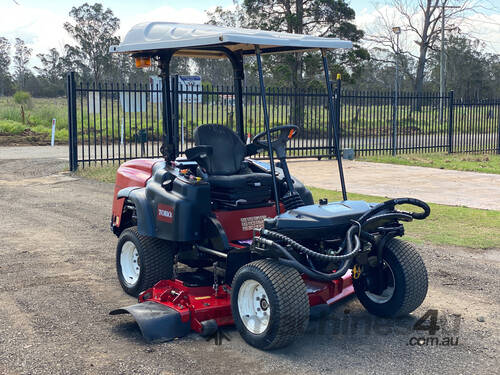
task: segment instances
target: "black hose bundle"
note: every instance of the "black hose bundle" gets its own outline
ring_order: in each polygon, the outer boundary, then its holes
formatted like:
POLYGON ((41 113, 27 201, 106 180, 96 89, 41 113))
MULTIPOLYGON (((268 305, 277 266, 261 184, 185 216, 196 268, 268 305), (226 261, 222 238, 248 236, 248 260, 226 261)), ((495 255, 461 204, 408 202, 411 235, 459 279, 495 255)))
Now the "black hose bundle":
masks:
MULTIPOLYGON (((349 253, 342 255, 330 255, 319 253, 304 246, 298 243, 292 239, 282 234, 272 231, 264 229, 260 231, 261 235, 268 239, 272 239, 284 242, 296 250, 317 259, 324 261, 339 261, 351 258, 359 251, 360 245, 360 241, 358 235, 352 233, 354 226, 351 226, 348 231, 346 237, 347 246, 346 249, 349 250, 349 253), (353 237, 355 242, 355 246, 352 250, 352 244, 351 237, 353 237)), ((342 253, 344 249, 343 249, 341 245, 342 250, 338 253, 342 253)))
POLYGON ((276 232, 264 229, 259 230, 261 237, 253 238, 257 242, 272 247, 278 250, 285 259, 280 258, 279 261, 294 268, 312 278, 323 281, 330 281, 343 276, 351 266, 353 259, 361 250, 361 244, 360 237, 363 227, 380 219, 397 219, 407 221, 414 219, 421 220, 426 218, 430 213, 430 208, 426 203, 417 199, 409 198, 399 198, 386 201, 377 205, 362 215, 357 221, 353 221, 353 223, 346 232, 346 236, 339 249, 339 255, 330 255, 319 253, 304 246, 284 235, 276 232), (276 240, 284 243, 299 252, 322 261, 342 261, 340 266, 334 273, 324 273, 307 267, 298 261, 286 248, 275 242, 276 240), (408 204, 422 208, 424 211, 421 213, 395 211, 395 205, 408 204), (388 210, 390 211, 378 215, 382 210, 388 210))

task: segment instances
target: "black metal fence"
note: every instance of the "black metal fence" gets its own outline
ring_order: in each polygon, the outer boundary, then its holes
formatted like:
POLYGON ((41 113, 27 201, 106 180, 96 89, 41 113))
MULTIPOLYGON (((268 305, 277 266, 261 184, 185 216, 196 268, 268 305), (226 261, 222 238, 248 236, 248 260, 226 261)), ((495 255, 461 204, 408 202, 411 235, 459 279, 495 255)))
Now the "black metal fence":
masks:
MULTIPOLYGON (((398 92, 397 105, 394 92, 348 91, 336 88, 335 111, 341 138, 340 147, 353 149, 357 155, 388 153, 429 152, 491 152, 500 153, 500 100, 471 101, 454 98, 451 92, 442 97, 434 93, 417 94, 406 92, 398 92)), ((68 76, 68 99, 70 162, 71 169, 91 164, 123 161, 138 157, 155 158, 161 156, 160 149, 162 141, 162 105, 161 86, 148 84, 87 83, 76 82, 74 73, 68 76)), ((328 106, 326 90, 317 89, 295 90, 287 88, 268 88, 267 99, 271 126, 293 123, 301 127, 301 133, 291 141, 288 154, 291 158, 324 157, 334 157, 332 130, 328 128, 328 106)), ((181 152, 193 145, 193 132, 197 126, 209 123, 227 126, 236 131, 236 121, 234 93, 232 87, 223 86, 205 87, 198 89, 178 90, 177 80, 173 76, 170 96, 173 106, 173 120, 177 126, 176 138, 181 152)), ((263 114, 258 88, 246 87, 243 91, 243 113, 245 137, 250 137, 264 130, 263 114)))

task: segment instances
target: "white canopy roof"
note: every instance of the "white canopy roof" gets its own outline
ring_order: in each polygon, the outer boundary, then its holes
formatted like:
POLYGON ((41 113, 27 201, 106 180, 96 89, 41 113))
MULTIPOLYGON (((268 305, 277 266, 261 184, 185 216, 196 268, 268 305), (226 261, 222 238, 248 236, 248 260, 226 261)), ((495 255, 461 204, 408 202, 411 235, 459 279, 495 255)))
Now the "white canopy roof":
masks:
POLYGON ((259 45, 262 53, 308 50, 315 49, 352 48, 352 42, 333 38, 318 37, 306 35, 238 28, 233 28, 202 24, 188 24, 165 22, 150 22, 135 25, 127 34, 119 46, 111 46, 110 53, 139 53, 144 52, 152 54, 160 50, 171 49, 183 49, 175 54, 177 55, 193 57, 226 57, 219 51, 205 49, 217 47, 225 47, 233 51, 240 51, 244 54, 254 54, 254 45, 259 45))

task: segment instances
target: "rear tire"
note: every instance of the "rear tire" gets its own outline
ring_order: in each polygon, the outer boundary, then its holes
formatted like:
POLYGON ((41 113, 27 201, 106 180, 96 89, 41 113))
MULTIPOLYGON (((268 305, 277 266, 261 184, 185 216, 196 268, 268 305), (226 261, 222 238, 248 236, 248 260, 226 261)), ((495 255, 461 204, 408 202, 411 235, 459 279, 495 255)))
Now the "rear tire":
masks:
POLYGON ((119 281, 124 291, 130 295, 136 297, 143 291, 151 287, 159 281, 173 278, 174 250, 173 244, 167 241, 156 238, 144 236, 139 234, 136 227, 131 227, 123 231, 119 238, 116 253, 116 268, 119 281))
POLYGON ((358 279, 353 279, 353 283, 356 295, 361 303, 367 311, 377 316, 388 318, 399 317, 409 314, 421 305, 426 296, 428 288, 428 277, 425 265, 415 246, 407 242, 397 239, 391 239, 386 244, 383 252, 384 270, 384 276, 387 281, 387 286, 382 293, 374 293, 369 291, 367 285, 367 275, 364 271, 358 279))
POLYGON ((241 335, 246 342, 255 347, 266 350, 280 348, 288 345, 306 330, 309 319, 309 302, 305 284, 298 272, 294 269, 269 259, 252 262, 240 268, 235 275, 232 283, 231 300, 232 315, 236 326, 241 335))

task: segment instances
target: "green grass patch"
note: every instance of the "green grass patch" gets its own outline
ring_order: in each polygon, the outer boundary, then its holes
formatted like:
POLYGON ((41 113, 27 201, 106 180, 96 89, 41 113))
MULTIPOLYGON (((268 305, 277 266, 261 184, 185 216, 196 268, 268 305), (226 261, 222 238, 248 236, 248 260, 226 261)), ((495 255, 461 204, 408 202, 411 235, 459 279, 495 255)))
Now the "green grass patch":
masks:
MULTIPOLYGON (((415 220, 409 223, 405 223, 406 234, 405 238, 415 243, 427 243, 441 245, 451 245, 478 249, 495 248, 500 248, 500 211, 495 211, 443 205, 430 203, 431 213, 426 220, 415 220)), ((341 192, 309 187, 313 194, 315 201, 325 197, 332 201, 342 200, 341 192)), ((349 193, 348 197, 352 200, 362 200, 370 202, 383 202, 389 198, 349 193)), ((412 210, 415 208, 401 206, 402 210, 412 210)))
POLYGON ((77 170, 76 175, 82 177, 92 179, 103 182, 114 183, 116 178, 116 172, 119 166, 111 164, 109 165, 80 168, 77 170))
MULTIPOLYGON (((51 130, 52 123, 52 119, 56 118, 56 129, 60 130, 67 129, 68 121, 67 100, 64 98, 32 98, 32 103, 27 109, 26 105, 24 109, 25 113, 26 127, 31 128, 36 126, 40 126, 51 130)), ((15 102, 12 97, 0 97, 0 120, 8 120, 22 123, 21 106, 15 102)))
POLYGON ((396 156, 385 155, 361 156, 357 160, 381 163, 386 163, 403 165, 429 167, 453 170, 478 172, 500 174, 500 155, 492 154, 455 154, 433 153, 427 154, 404 154, 396 156))
POLYGON ((2 119, 0 119, 0 134, 11 135, 17 135, 23 133, 23 132, 26 128, 26 126, 19 122, 10 120, 2 119))
MULTIPOLYGON (((68 130, 66 129, 57 129, 57 127, 56 126, 55 139, 57 141, 59 141, 64 142, 68 140, 68 130)), ((46 134, 50 135, 52 131, 51 128, 47 128, 43 126, 39 125, 38 126, 34 126, 29 128, 32 132, 42 134, 46 134)))

